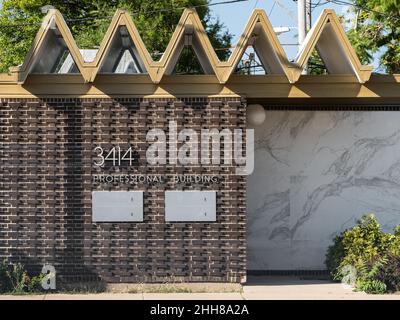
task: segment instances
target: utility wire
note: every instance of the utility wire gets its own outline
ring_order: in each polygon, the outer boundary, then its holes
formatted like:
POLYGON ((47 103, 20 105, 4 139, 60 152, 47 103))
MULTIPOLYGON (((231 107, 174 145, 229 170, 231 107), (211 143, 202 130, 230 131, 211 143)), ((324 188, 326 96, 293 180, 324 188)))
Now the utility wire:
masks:
POLYGON ((351 6, 358 9, 363 10, 367 12, 373 13, 380 16, 385 18, 390 19, 400 20, 400 18, 389 15, 382 12, 377 11, 351 2, 343 0, 327 0, 323 2, 321 1, 323 0, 319 0, 319 1, 315 3, 311 3, 312 10, 313 10, 318 7, 331 3, 338 5, 344 5, 351 6))
POLYGON ((319 1, 315 3, 311 2, 311 4, 310 4, 312 9, 316 9, 315 8, 331 3, 328 1, 324 1, 324 2, 321 0, 319 0, 319 1))
POLYGON ((296 22, 297 20, 297 19, 292 10, 289 9, 284 5, 283 0, 276 0, 276 4, 287 13, 292 20, 296 22))
POLYGON ((385 13, 374 10, 363 6, 358 5, 354 3, 349 2, 342 0, 327 0, 328 2, 333 3, 339 5, 346 5, 355 7, 355 8, 363 10, 367 12, 373 13, 387 19, 391 19, 400 20, 400 18, 385 14, 385 13))
MULTIPOLYGON (((226 1, 223 1, 212 3, 205 4, 201 5, 191 6, 182 7, 168 8, 164 8, 156 10, 152 10, 145 12, 148 14, 162 12, 169 12, 179 10, 183 10, 188 8, 197 9, 195 8, 205 7, 209 7, 218 5, 229 4, 237 3, 242 2, 247 2, 250 0, 230 0, 226 1)), ((134 12, 133 15, 139 14, 143 14, 143 12, 137 11, 139 12, 134 12)))
POLYGON ((269 12, 268 17, 270 17, 275 7, 276 3, 276 2, 275 0, 269 12))

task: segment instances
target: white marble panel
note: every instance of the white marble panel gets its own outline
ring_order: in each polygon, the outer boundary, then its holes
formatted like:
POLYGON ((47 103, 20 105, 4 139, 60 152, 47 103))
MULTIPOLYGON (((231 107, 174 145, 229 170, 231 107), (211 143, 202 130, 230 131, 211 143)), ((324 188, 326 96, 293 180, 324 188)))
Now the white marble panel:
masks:
POLYGON ((395 225, 400 224, 400 112, 352 111, 268 111, 266 122, 255 129, 255 171, 247 179, 248 242, 248 270, 324 269, 325 252, 333 237, 341 231, 354 225, 358 218, 367 213, 375 213, 382 225, 385 231, 392 231, 395 225))

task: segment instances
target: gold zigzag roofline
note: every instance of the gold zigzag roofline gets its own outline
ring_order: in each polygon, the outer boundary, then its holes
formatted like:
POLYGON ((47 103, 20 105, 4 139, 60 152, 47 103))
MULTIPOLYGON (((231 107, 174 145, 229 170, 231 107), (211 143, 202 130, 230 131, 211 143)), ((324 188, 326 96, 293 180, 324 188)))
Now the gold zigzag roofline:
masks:
POLYGON ((52 9, 47 13, 22 66, 10 68, 11 73, 16 75, 18 83, 24 83, 40 56, 47 54, 45 37, 52 29, 57 28, 78 68, 85 82, 94 82, 119 27, 125 26, 140 58, 153 83, 159 83, 165 75, 171 74, 185 44, 191 44, 206 74, 214 74, 220 83, 226 83, 234 72, 236 67, 248 46, 252 45, 263 64, 268 74, 279 75, 284 75, 290 83, 295 83, 299 78, 314 48, 318 51, 330 73, 355 76, 361 84, 369 80, 372 70, 371 66, 362 65, 350 43, 340 22, 334 11, 329 9, 324 10, 310 31, 294 62, 289 61, 283 48, 278 39, 264 10, 257 9, 253 11, 238 42, 227 61, 220 61, 195 10, 186 8, 163 55, 159 61, 154 61, 148 51, 129 13, 123 10, 117 10, 104 37, 94 60, 90 62, 85 61, 62 15, 58 10, 52 9))
POLYGON ((314 48, 318 51, 328 70, 331 64, 333 69, 342 69, 346 64, 350 69, 347 73, 351 72, 356 76, 360 83, 364 83, 369 80, 373 67, 368 65, 362 65, 343 28, 338 17, 332 9, 325 9, 319 17, 308 34, 302 46, 299 51, 296 59, 297 71, 295 72, 294 81, 298 80, 314 48), (333 64, 339 64, 335 67, 333 64), (327 57, 324 59, 324 54, 327 57), (336 48, 336 50, 331 50, 336 48))

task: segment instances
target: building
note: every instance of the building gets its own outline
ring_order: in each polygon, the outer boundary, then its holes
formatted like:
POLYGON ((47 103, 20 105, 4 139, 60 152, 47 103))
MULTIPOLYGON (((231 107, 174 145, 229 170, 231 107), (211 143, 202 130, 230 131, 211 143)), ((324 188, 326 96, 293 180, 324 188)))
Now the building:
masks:
MULTIPOLYGON (((102 280, 108 282, 213 281, 244 282, 247 272, 314 272, 324 270, 324 254, 334 235, 353 224, 364 213, 375 212, 387 231, 399 223, 400 145, 399 119, 400 75, 371 75, 371 68, 360 63, 334 11, 325 10, 310 31, 295 62, 288 60, 264 11, 255 10, 228 61, 220 62, 195 11, 187 9, 184 13, 163 56, 157 62, 152 59, 129 15, 124 11, 117 11, 98 50, 79 50, 61 14, 55 10, 49 11, 23 64, 0 76, 1 119, 1 140, 0 257, 23 263, 38 272, 44 263, 53 264, 59 277, 67 281, 102 280), (165 132, 168 139, 185 129, 198 134, 203 128, 246 132, 246 128, 254 130, 254 172, 248 176, 237 173, 235 162, 221 164, 193 162, 184 165, 176 161, 178 145, 168 140, 166 153, 160 157, 165 163, 148 163, 149 131, 165 132), (176 75, 173 70, 185 45, 192 47, 204 71, 203 75, 176 75), (253 46, 265 70, 265 75, 235 74, 236 67, 248 46, 253 46), (301 75, 314 48, 318 50, 328 72, 324 75, 301 75), (250 114, 257 119, 266 118, 258 124, 245 123, 250 114)), ((249 146, 247 133, 240 137, 243 144, 249 146)), ((225 143, 218 148, 225 157, 225 143)))

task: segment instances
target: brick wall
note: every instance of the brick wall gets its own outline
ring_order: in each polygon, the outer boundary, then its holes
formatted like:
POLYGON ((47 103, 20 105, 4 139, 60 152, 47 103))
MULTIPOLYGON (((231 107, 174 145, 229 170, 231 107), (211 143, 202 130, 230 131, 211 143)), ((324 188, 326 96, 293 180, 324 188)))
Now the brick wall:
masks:
POLYGON ((169 120, 178 121, 178 131, 184 127, 199 130, 203 128, 245 128, 245 104, 239 99, 213 99, 191 98, 179 100, 162 100, 124 99, 113 100, 75 99, 20 100, 16 99, 2 100, 0 118, 1 129, 0 178, 0 259, 7 258, 15 262, 22 262, 32 271, 39 272, 44 263, 54 264, 61 280, 70 281, 83 281, 100 279, 109 282, 152 282, 169 280, 200 281, 241 281, 246 273, 245 178, 233 174, 234 167, 224 166, 149 166, 144 156, 148 145, 145 138, 150 127, 167 130, 169 120), (164 191, 177 189, 217 190, 217 223, 165 223, 164 218, 164 191), (144 190, 144 223, 91 223, 91 194, 92 190, 144 190), (219 184, 176 184, 169 179, 163 184, 102 184, 93 182, 93 174, 211 174, 220 176, 219 184), (134 166, 95 168, 93 164, 95 146, 109 147, 117 144, 123 147, 131 144, 139 159, 134 166))

